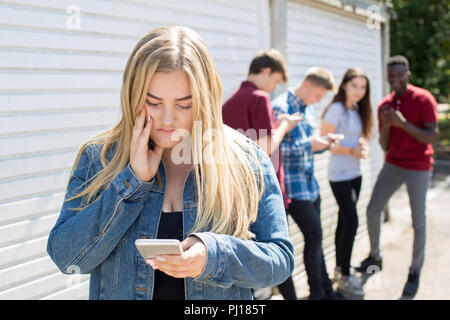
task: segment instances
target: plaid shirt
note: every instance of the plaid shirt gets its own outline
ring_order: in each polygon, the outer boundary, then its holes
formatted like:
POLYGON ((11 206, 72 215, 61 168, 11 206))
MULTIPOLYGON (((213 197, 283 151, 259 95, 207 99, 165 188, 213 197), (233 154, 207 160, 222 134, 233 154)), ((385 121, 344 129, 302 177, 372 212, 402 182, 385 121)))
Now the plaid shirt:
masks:
POLYGON ((283 164, 285 172, 285 182, 287 197, 291 199, 315 201, 319 195, 319 186, 314 176, 313 151, 312 151, 310 139, 316 129, 314 109, 305 105, 290 89, 288 92, 279 96, 272 101, 272 105, 276 119, 280 113, 287 113, 291 114, 298 112, 304 115, 304 119, 299 122, 296 127, 285 136, 280 146, 283 160, 283 164))

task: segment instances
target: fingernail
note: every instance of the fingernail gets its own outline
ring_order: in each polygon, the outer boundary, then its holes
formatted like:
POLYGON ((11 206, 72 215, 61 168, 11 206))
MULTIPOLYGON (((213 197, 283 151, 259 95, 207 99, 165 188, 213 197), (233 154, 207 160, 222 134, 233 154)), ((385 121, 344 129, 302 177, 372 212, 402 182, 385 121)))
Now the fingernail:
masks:
POLYGON ((147 122, 149 122, 151 118, 151 116, 149 114, 147 117, 147 122))
POLYGON ((156 259, 163 262, 167 260, 166 259, 162 257, 158 256, 157 255, 156 259))
POLYGON ((153 260, 149 259, 145 261, 153 268, 155 268, 155 262, 153 260))

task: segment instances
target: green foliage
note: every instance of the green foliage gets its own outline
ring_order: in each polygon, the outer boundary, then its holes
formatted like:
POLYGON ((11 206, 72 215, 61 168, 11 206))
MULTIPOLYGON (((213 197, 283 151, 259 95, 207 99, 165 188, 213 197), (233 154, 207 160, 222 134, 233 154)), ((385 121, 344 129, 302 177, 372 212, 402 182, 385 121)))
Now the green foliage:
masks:
POLYGON ((443 118, 439 119, 439 127, 440 139, 439 144, 446 146, 449 146, 450 144, 450 118, 446 117, 441 117, 443 118))
POLYGON ((411 78, 411 83, 424 88, 430 91, 440 103, 449 103, 450 65, 450 1, 446 0, 392 0, 397 17, 396 20, 391 19, 390 24, 390 37, 391 55, 401 54, 408 58, 412 75, 411 78))

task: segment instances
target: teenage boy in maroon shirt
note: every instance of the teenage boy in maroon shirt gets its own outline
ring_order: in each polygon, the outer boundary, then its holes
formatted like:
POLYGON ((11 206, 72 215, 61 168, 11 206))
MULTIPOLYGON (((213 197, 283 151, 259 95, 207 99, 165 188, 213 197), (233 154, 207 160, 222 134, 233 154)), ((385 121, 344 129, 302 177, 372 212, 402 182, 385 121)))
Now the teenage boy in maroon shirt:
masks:
MULTIPOLYGON (((274 117, 273 110, 271 106, 269 94, 275 90, 278 83, 283 82, 287 82, 288 76, 286 64, 284 59, 280 52, 273 48, 259 52, 253 59, 250 65, 247 79, 241 83, 240 88, 224 103, 222 111, 223 123, 239 131, 256 142, 271 158, 280 186, 283 196, 284 203, 286 208, 288 207, 288 200, 286 196, 284 180, 284 173, 279 146, 285 135, 294 128, 301 119, 300 114, 282 115, 277 123, 274 117)), ((292 281, 288 281, 278 287, 285 299, 296 299, 295 289, 292 281)))
POLYGON ((248 75, 247 80, 242 82, 240 88, 224 103, 222 111, 223 121, 225 124, 239 131, 257 142, 260 147, 271 157, 280 185, 283 195, 285 206, 287 206, 288 200, 285 195, 284 178, 284 171, 282 167, 281 154, 279 150, 279 146, 286 133, 293 129, 301 118, 299 114, 282 116, 279 122, 275 120, 270 102, 269 94, 275 90, 278 83, 287 81, 288 77, 286 65, 283 56, 275 49, 271 48, 260 52, 251 62, 248 75))
POLYGON ((424 260, 424 256, 426 233, 426 218, 425 214, 426 194, 431 176, 433 157, 433 144, 437 142, 439 137, 437 121, 437 103, 431 93, 424 89, 409 84, 410 73, 408 60, 402 56, 395 56, 390 58, 387 65, 388 79, 393 91, 380 102, 378 111, 380 135, 379 140, 381 146, 386 153, 384 165, 378 176, 367 210, 367 222, 370 241, 370 254, 356 270, 364 273, 377 271, 381 270, 382 264, 380 248, 381 214, 390 197, 402 184, 406 183, 411 208, 414 233, 413 254, 407 282, 404 287, 403 298, 413 298, 418 291, 420 273, 424 260))

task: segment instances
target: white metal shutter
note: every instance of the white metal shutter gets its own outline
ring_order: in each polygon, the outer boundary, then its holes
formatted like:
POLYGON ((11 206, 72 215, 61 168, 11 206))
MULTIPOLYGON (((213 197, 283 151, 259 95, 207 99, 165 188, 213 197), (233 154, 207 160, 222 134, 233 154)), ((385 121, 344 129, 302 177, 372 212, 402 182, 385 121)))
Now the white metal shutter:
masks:
POLYGON ((202 35, 211 49, 223 81, 225 98, 229 96, 247 74, 248 64, 257 51, 269 45, 268 0, 233 1, 223 0, 151 0, 109 1, 95 0, 17 0, 0 3, 0 299, 86 299, 88 295, 88 276, 63 276, 46 254, 47 237, 58 216, 62 203, 65 189, 77 150, 83 140, 108 127, 118 120, 122 74, 127 58, 138 39, 152 28, 163 25, 184 25, 192 28, 202 35))
MULTIPOLYGON (((370 77, 371 83, 371 101, 375 112, 378 102, 382 98, 381 45, 381 35, 380 30, 372 30, 368 28, 365 21, 305 4, 291 1, 288 5, 288 19, 287 58, 290 76, 289 87, 297 86, 303 81, 305 72, 309 67, 316 66, 324 67, 331 71, 338 87, 343 75, 349 67, 358 66, 363 67, 370 77)), ((329 157, 329 152, 315 156, 315 175, 319 183, 322 202, 321 209, 324 254, 328 260, 335 257, 334 237, 337 220, 337 206, 328 181, 327 172, 329 157)), ((382 164, 382 153, 377 141, 377 136, 371 140, 370 148, 371 154, 369 159, 363 161, 363 183, 358 204, 359 224, 359 232, 366 229, 365 211, 376 176, 382 164)), ((293 274, 295 280, 305 276, 303 260, 303 235, 290 216, 289 219, 291 240, 295 243, 296 267, 293 274)), ((320 104, 314 105, 317 117, 318 130, 320 127, 320 116, 324 107, 328 104, 332 96, 331 92, 320 104)), ((328 270, 331 277, 334 270, 328 270)))

